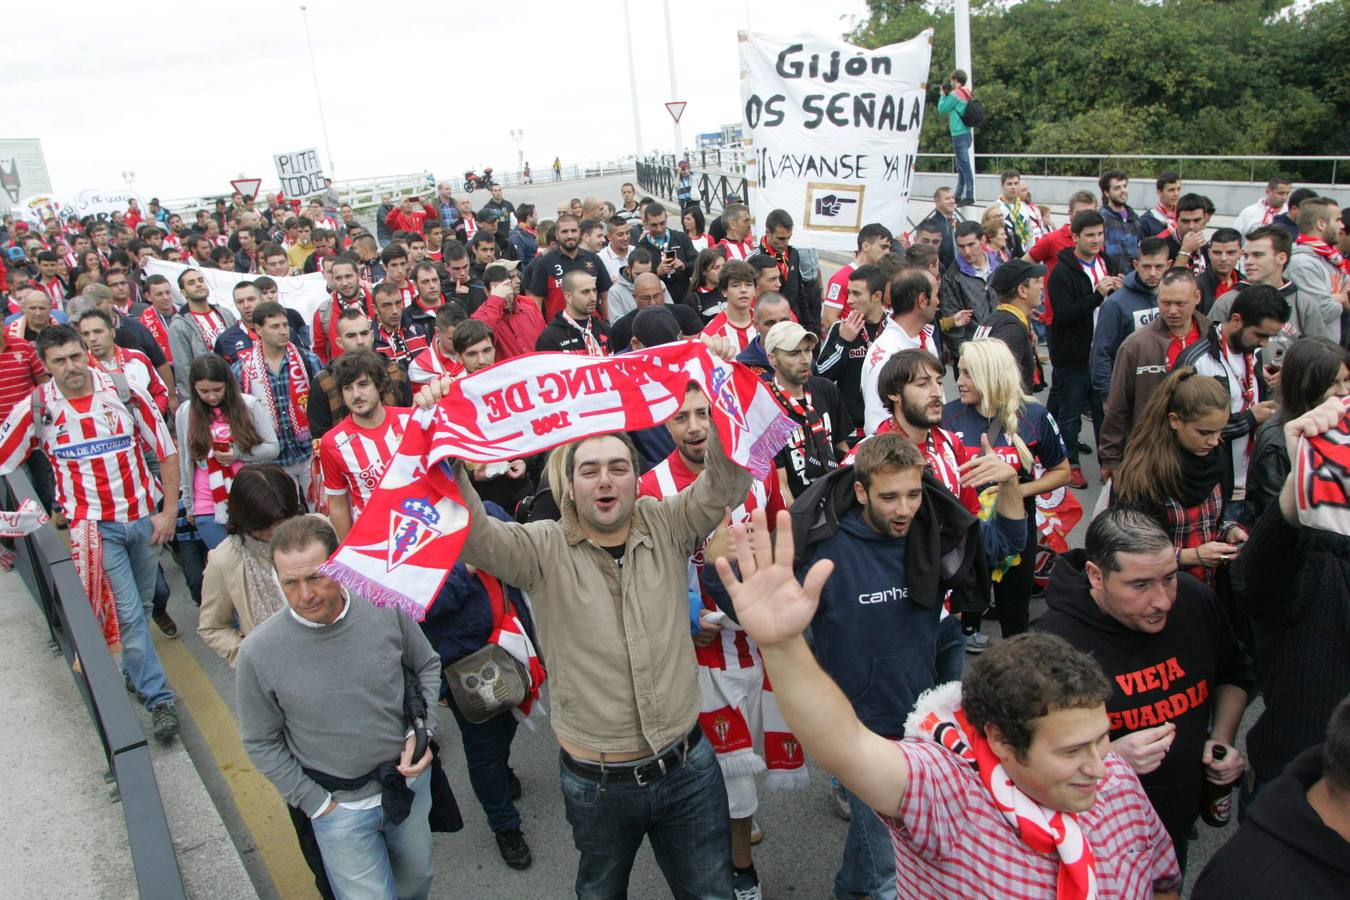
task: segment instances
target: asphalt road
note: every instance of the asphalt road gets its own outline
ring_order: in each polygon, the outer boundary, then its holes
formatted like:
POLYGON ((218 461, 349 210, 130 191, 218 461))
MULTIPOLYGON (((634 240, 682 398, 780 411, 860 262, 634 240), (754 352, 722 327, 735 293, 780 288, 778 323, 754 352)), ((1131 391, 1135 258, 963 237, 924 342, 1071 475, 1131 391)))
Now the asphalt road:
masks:
MULTIPOLYGON (((445 710, 438 710, 438 730, 447 751, 447 770, 467 825, 459 834, 434 836, 435 897, 471 897, 481 900, 513 898, 562 898, 571 896, 578 857, 564 813, 558 774, 558 745, 546 726, 535 733, 522 728, 514 741, 511 764, 523 783, 524 796, 519 803, 524 833, 534 853, 533 867, 523 873, 510 870, 502 863, 483 814, 470 789, 455 724, 445 710)), ((841 858, 846 825, 830 811, 827 775, 812 764, 810 787, 794 794, 762 792, 758 819, 766 837, 753 853, 766 897, 831 897, 834 876, 841 858)), ((175 590, 169 609, 179 621, 183 642, 229 709, 234 710, 234 673, 195 636, 195 612, 176 570, 170 574, 175 590)), ((592 194, 618 202, 623 175, 577 182, 545 183, 509 190, 506 199, 538 203, 544 217, 552 214, 559 202, 592 194)), ((670 893, 647 845, 638 855, 630 883, 630 896, 644 898, 664 897, 670 893)), ((1195 876, 1225 836, 1201 824, 1201 838, 1191 846, 1191 876, 1195 876)), ((1082 462, 1090 487, 1075 493, 1086 512, 1091 510, 1099 492, 1095 456, 1084 456, 1082 462)), ((278 886, 281 897, 307 896, 306 885, 295 881, 278 886)), ((228 824, 238 830, 242 822, 225 801, 223 812, 228 824)), ((1079 547, 1087 521, 1076 527, 1070 542, 1079 547)), ((985 620, 986 633, 998 637, 997 621, 985 620)), ((1033 619, 1044 611, 1043 601, 1032 600, 1033 619)), ((1090 440, 1091 428, 1085 422, 1084 436, 1090 440)), ((948 397, 956 395, 948 377, 948 397)), ((206 771, 208 783, 220 780, 206 771)), ((201 766, 202 754, 194 753, 201 766)))

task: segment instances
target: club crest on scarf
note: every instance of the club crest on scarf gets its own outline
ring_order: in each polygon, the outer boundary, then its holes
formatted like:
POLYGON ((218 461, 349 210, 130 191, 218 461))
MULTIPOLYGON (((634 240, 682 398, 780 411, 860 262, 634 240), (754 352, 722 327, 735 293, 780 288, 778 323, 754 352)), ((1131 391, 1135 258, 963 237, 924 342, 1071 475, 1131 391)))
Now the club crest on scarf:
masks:
POLYGON ((442 532, 434 527, 440 521, 440 515, 427 500, 419 498, 407 498, 390 515, 388 558, 388 570, 392 572, 429 543, 442 536, 442 532))

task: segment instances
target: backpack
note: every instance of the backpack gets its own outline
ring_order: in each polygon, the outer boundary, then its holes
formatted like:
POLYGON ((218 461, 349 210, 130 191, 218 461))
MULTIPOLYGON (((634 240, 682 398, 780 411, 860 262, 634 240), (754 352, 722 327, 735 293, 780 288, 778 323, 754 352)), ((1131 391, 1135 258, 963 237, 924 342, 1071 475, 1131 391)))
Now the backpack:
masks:
POLYGON ((969 128, 976 128, 981 126, 986 121, 987 115, 986 110, 980 102, 972 96, 966 103, 965 111, 960 114, 960 118, 965 125, 969 128))
MULTIPOLYGON (((42 387, 33 389, 31 396, 31 404, 33 420, 33 432, 37 443, 41 445, 43 435, 47 427, 53 422, 42 395, 42 387)), ((131 412, 132 395, 129 383, 124 372, 104 372, 113 382, 119 400, 129 413, 131 412)))

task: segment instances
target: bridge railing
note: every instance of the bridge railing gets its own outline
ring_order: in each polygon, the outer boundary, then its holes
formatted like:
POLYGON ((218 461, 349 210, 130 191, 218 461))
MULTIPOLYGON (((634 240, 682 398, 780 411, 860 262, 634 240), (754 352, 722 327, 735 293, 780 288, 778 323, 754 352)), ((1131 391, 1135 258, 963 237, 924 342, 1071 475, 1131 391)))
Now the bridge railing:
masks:
MULTIPOLYGON (((741 202, 748 202, 749 183, 745 177, 723 172, 691 168, 691 200, 703 208, 706 214, 724 208, 731 197, 736 197, 741 202)), ((648 195, 678 202, 679 174, 674 165, 662 162, 641 162, 637 164, 637 182, 648 195)))
MULTIPOLYGON (((66 546, 50 522, 33 534, 15 541, 16 568, 44 616, 52 638, 66 658, 101 743, 119 795, 140 896, 179 900, 187 895, 178 864, 142 725, 131 708, 120 672, 111 655, 66 546)), ((0 480, 0 505, 15 510, 23 498, 36 498, 35 491, 22 468, 0 480)))

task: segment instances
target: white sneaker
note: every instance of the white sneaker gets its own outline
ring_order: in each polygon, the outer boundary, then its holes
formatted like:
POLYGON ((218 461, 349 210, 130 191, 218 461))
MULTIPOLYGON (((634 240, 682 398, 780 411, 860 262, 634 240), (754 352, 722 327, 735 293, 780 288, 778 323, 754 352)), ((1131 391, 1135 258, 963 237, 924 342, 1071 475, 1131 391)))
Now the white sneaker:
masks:
POLYGON ((764 833, 756 819, 752 819, 752 825, 750 835, 750 841, 752 846, 757 845, 763 841, 764 837, 764 833))
POLYGON ((756 876, 752 874, 733 871, 733 894, 734 900, 762 900, 762 892, 760 884, 756 876))

